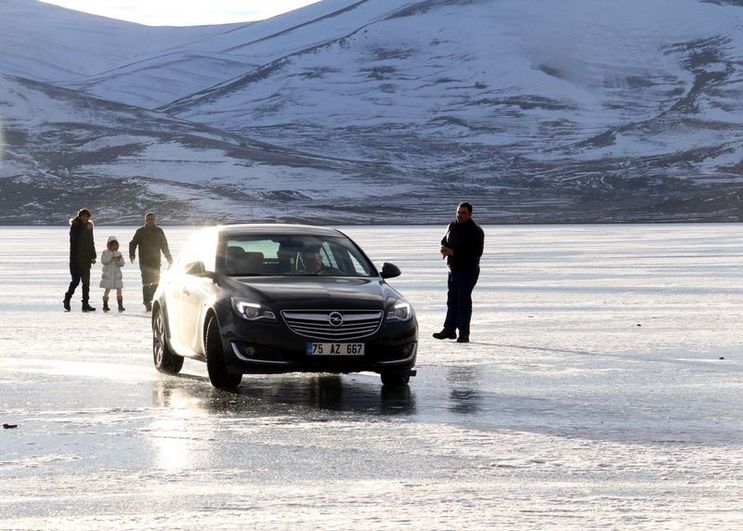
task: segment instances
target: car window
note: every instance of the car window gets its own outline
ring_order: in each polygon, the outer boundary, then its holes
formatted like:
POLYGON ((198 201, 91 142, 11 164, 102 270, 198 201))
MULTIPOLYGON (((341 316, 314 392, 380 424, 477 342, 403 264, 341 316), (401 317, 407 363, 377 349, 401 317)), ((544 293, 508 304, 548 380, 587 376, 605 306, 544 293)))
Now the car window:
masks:
POLYGON ((347 238, 330 236, 275 235, 231 235, 224 243, 224 270, 227 275, 238 276, 272 275, 281 276, 313 275, 326 276, 372 276, 373 267, 359 250, 347 238))
POLYGON ((175 269, 179 271, 184 272, 196 262, 203 262, 205 271, 215 271, 216 244, 217 238, 215 232, 201 230, 192 235, 180 251, 175 262, 175 269))

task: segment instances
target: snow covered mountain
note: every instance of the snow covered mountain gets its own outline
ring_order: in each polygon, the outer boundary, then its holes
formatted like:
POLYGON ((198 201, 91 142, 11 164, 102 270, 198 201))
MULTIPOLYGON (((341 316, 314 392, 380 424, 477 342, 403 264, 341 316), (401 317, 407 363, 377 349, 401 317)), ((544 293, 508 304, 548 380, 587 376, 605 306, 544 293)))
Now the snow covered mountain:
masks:
POLYGON ((457 200, 472 200, 480 222, 555 222, 743 219, 743 2, 734 0, 326 0, 262 22, 187 28, 152 28, 78 13, 31 0, 0 0, 0 146, 0 223, 60 222, 84 204, 102 221, 136 222, 144 209, 153 208, 170 222, 290 220, 362 223, 439 222, 450 219, 457 200))

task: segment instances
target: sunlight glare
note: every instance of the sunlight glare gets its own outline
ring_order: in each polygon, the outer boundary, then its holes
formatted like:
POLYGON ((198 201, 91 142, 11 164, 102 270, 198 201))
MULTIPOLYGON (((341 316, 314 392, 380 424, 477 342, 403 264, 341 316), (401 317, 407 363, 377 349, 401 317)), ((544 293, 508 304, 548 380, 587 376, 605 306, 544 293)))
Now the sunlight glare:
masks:
POLYGON ((189 467, 189 454, 187 446, 187 432, 186 427, 187 421, 182 418, 173 418, 154 422, 151 426, 152 436, 151 440, 156 451, 156 466, 161 469, 171 471, 180 470, 189 467))
POLYGON ((192 437, 189 428, 197 419, 203 417, 205 413, 200 401, 177 387, 172 387, 159 380, 153 389, 154 406, 167 410, 168 414, 161 417, 150 424, 150 440, 155 452, 155 465, 162 470, 175 471, 191 468, 194 464, 194 444, 197 450, 196 455, 200 455, 198 451, 204 442, 192 437))

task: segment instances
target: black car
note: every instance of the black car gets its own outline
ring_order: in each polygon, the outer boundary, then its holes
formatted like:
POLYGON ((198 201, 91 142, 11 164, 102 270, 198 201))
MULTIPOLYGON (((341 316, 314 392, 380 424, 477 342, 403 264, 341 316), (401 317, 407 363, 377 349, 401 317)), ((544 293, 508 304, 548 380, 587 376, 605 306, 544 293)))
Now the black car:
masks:
POLYGON ((384 280, 401 274, 394 264, 384 263, 380 273, 360 248, 346 235, 334 229, 301 225, 266 224, 218 226, 198 231, 187 243, 172 268, 163 278, 154 299, 152 311, 153 355, 156 369, 173 375, 181 370, 185 357, 206 361, 210 382, 217 388, 236 388, 245 373, 327 372, 340 373, 372 371, 380 374, 384 386, 405 386, 413 374, 417 348, 417 322, 411 305, 384 280))

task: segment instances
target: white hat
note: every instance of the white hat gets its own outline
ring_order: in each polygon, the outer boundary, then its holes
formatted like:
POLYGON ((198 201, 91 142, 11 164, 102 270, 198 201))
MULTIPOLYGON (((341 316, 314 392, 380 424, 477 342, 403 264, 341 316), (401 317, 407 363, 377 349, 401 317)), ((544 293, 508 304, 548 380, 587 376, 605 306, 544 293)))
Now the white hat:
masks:
POLYGON ((114 242, 114 241, 118 243, 118 241, 117 237, 112 235, 113 236, 109 236, 107 242, 108 243, 114 242))

